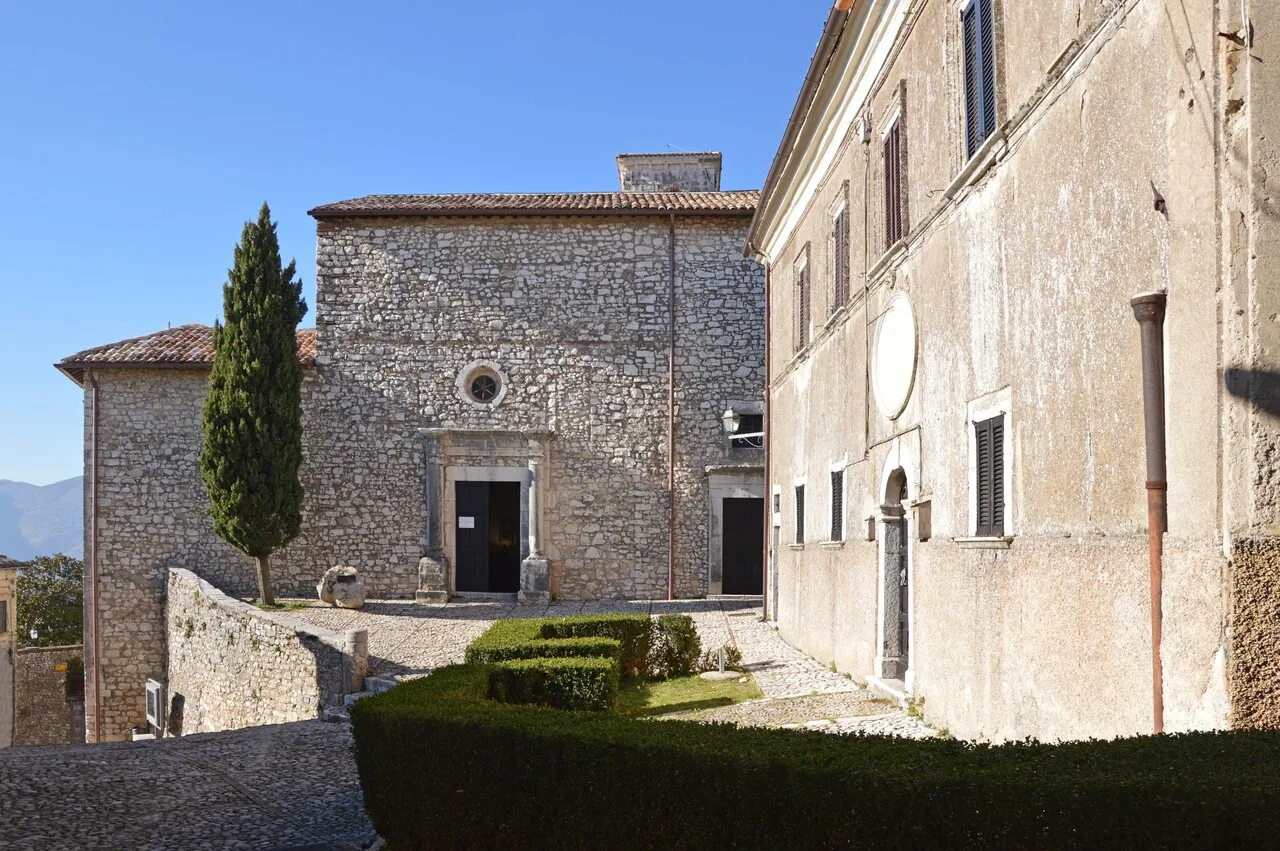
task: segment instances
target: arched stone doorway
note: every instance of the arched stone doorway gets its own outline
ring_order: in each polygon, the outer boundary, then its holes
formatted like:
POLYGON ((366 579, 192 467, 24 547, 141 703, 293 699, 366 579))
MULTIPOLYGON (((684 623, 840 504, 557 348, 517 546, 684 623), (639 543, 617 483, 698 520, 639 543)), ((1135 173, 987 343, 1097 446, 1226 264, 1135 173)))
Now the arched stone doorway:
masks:
POLYGON ((908 520, 905 505, 908 499, 908 479, 904 470, 900 466, 891 472, 886 483, 881 512, 883 534, 882 607, 882 638, 877 675, 884 680, 906 681, 910 665, 910 578, 908 520))

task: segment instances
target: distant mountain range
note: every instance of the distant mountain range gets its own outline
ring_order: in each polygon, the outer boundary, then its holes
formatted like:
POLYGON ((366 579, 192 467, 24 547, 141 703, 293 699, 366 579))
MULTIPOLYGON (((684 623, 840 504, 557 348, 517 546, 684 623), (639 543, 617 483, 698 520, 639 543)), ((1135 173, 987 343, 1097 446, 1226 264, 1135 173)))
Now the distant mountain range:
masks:
POLYGON ((45 486, 40 486, 0 479, 0 554, 19 560, 28 560, 36 556, 64 553, 77 558, 83 558, 83 490, 82 477, 76 477, 45 486))

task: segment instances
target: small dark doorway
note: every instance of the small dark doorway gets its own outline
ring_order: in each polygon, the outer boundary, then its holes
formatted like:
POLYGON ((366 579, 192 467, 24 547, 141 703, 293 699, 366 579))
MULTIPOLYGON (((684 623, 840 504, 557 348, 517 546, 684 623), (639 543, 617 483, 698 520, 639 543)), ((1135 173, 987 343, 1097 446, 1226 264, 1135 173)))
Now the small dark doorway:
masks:
POLYGON ((905 473, 900 468, 891 475, 882 512, 884 519, 884 604, 885 608, 883 657, 884 669, 880 675, 886 679, 903 680, 909 667, 910 638, 909 631, 909 563, 908 524, 904 504, 908 497, 905 473))
POLYGON ((520 549, 520 501, 521 485, 517 482, 457 482, 456 486, 457 546, 457 591, 462 592, 489 592, 514 593, 519 590, 520 549))
POLYGON ((760 595, 763 590, 763 552, 765 509, 764 500, 757 498, 724 498, 723 503, 723 547, 722 593, 740 595, 760 595))

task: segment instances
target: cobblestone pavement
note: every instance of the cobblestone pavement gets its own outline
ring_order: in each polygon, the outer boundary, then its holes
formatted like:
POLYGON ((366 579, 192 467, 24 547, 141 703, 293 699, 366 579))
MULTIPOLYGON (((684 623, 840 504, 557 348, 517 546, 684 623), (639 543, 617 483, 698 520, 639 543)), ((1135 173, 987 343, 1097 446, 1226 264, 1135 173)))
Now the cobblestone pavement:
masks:
POLYGON ((896 736, 915 739, 930 737, 937 734, 920 721, 900 709, 893 701, 866 690, 840 694, 824 694, 805 697, 756 700, 731 706, 688 713, 688 720, 707 722, 727 722, 747 726, 780 727, 786 729, 809 729, 838 734, 853 733, 896 736))
POLYGON ((863 732, 913 736, 932 735, 932 731, 887 701, 876 698, 848 677, 835 672, 786 643, 770 625, 761 620, 761 609, 755 600, 718 599, 665 602, 630 602, 554 603, 549 606, 462 602, 428 606, 396 601, 371 603, 356 612, 313 604, 292 614, 334 630, 368 629, 374 674, 397 679, 423 675, 436 667, 462 661, 466 646, 499 618, 626 612, 648 614, 685 613, 693 617, 705 651, 731 644, 741 652, 743 665, 754 677, 766 700, 713 711, 726 717, 709 717, 705 720, 731 720, 745 724, 776 726, 811 726, 833 732, 863 732))
POLYGON ((338 849, 364 849, 377 838, 365 814, 352 754, 349 726, 314 721, 148 742, 62 747, 0 749, 0 846, 9 851, 61 851, 65 849, 338 849))

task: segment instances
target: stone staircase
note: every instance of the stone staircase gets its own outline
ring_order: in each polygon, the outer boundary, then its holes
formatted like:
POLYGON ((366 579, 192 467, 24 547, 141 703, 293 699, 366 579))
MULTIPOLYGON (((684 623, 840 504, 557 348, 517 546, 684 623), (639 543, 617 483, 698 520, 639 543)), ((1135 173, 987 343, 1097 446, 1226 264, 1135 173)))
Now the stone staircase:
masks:
POLYGON ((344 722, 349 721, 348 707, 362 699, 388 690, 399 684, 396 680, 384 677, 369 676, 364 679, 362 691, 346 695, 342 706, 326 707, 322 715, 323 720, 333 722, 344 722))

